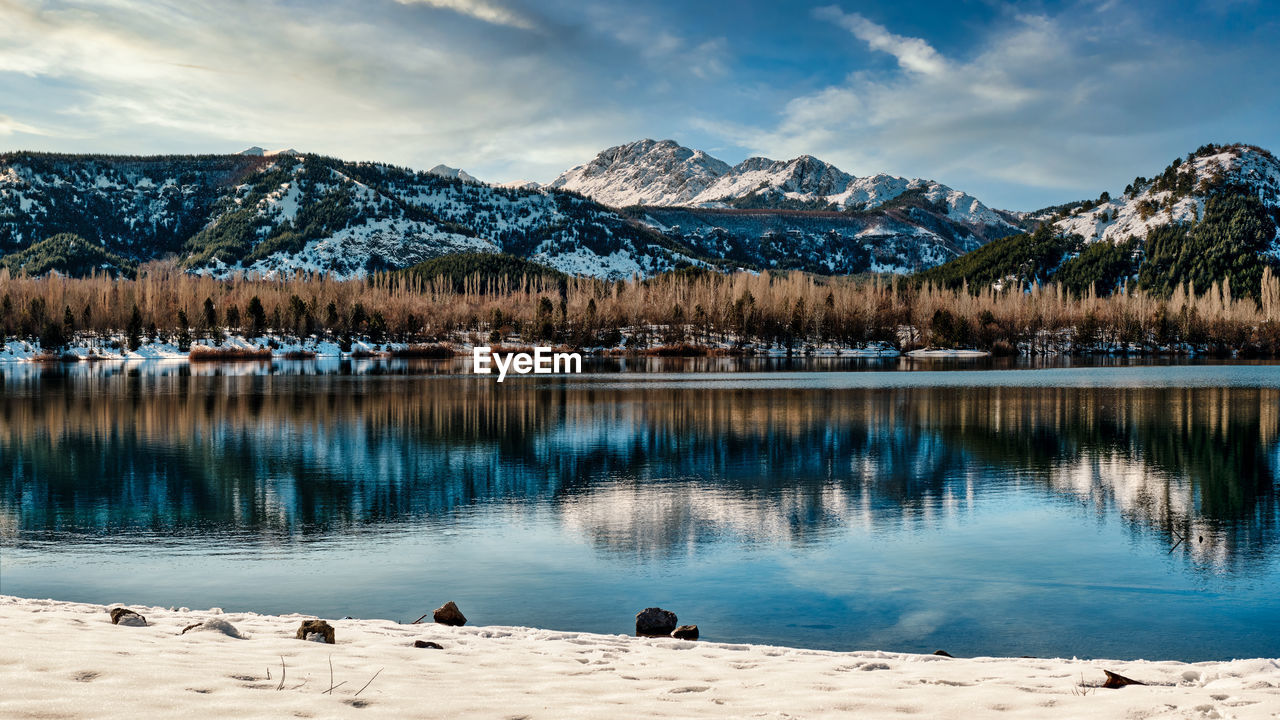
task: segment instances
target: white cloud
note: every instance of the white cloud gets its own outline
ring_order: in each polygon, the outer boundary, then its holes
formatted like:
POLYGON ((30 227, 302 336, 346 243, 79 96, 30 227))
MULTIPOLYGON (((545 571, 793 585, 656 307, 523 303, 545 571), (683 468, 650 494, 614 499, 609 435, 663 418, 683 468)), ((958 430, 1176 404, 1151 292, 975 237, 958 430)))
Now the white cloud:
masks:
POLYGON ((336 6, 302 16, 288 7, 270 2, 195 0, 69 0, 54 7, 38 0, 0 0, 0 93, 8 99, 2 133, 35 126, 59 126, 65 142, 47 144, 48 148, 122 152, 235 151, 250 144, 296 147, 304 151, 428 167, 447 158, 475 173, 496 169, 504 175, 553 176, 593 138, 599 143, 626 124, 613 109, 580 114, 565 111, 584 102, 574 76, 559 72, 554 56, 467 52, 473 41, 434 21, 397 27, 381 18, 336 6), (562 158, 551 166, 532 146, 562 158), (35 85, 35 97, 13 88, 35 85))
POLYGON ((888 53, 896 57, 901 67, 909 71, 929 75, 936 75, 945 72, 947 68, 946 60, 930 45, 922 39, 906 37, 891 33, 884 27, 869 20, 857 13, 845 13, 837 6, 826 6, 815 9, 814 16, 835 23, 849 31, 856 37, 864 42, 872 49, 888 53))
POLYGON ((529 30, 537 28, 533 21, 503 6, 481 0, 395 0, 400 3, 407 5, 419 4, 452 11, 489 23, 529 30))
POLYGON ((528 176, 545 181, 609 145, 664 131, 695 86, 709 86, 729 73, 727 43, 720 37, 693 37, 671 29, 676 26, 617 3, 605 23, 594 4, 540 5, 536 19, 513 0, 395 0, 309 3, 305 12, 283 0, 0 0, 0 90, 8 125, 59 129, 32 149, 108 152, 232 152, 251 144, 426 167, 443 161, 495 182, 528 176), (535 32, 495 32, 496 24, 535 32), (447 12, 415 12, 428 6, 447 12))
POLYGON ((4 114, 0 114, 0 136, 10 136, 18 133, 30 135, 47 136, 48 132, 28 124, 20 122, 4 114))
POLYGON ((1062 17, 1006 13, 965 57, 945 57, 923 39, 900 36, 861 16, 828 6, 814 12, 817 18, 842 28, 866 48, 893 54, 901 69, 887 72, 854 71, 844 81, 790 99, 772 123, 740 126, 717 119, 705 120, 702 126, 752 152, 785 157, 813 153, 859 175, 882 171, 933 178, 972 191, 1015 186, 1095 193, 1138 173, 1148 173, 1213 137, 1170 143, 1183 127, 1192 130, 1251 102, 1256 93, 1248 84, 1232 81, 1233 66, 1241 61, 1182 40, 1176 47, 1123 8, 1077 7, 1062 17))

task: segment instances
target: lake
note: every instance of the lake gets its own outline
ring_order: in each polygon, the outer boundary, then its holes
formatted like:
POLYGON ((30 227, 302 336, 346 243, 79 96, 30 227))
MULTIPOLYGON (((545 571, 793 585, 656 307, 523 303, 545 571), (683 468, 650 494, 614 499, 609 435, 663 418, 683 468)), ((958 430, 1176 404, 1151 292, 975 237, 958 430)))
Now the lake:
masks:
POLYGON ((460 373, 458 362, 333 360, 191 366, 175 363, 0 366, 0 593, 68 600, 413 620, 452 599, 474 623, 630 634, 637 610, 657 604, 700 626, 704 639, 833 649, 1196 660, 1276 656, 1280 643, 1280 364, 954 361, 593 361, 583 376, 478 377, 460 373))

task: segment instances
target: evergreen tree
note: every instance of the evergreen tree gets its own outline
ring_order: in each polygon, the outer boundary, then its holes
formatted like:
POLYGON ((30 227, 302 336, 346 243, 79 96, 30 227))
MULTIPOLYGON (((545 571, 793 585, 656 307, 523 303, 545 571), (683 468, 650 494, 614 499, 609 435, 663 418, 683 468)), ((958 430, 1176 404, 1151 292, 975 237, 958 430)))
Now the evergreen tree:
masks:
POLYGON ((185 352, 190 349, 191 341, 188 318, 184 310, 179 310, 177 314, 177 319, 179 327, 178 340, 177 338, 179 351, 185 352))
POLYGON ((206 296, 203 306, 203 323, 206 329, 213 330, 217 328, 218 324, 218 318, 215 306, 211 298, 206 296))
POLYGON ((126 333, 126 340, 129 351, 137 351, 141 345, 141 338, 143 326, 143 321, 138 306, 134 304, 130 317, 127 324, 126 333))
POLYGON ((250 322, 250 335, 254 337, 260 336, 265 328, 266 324, 266 316, 264 308, 259 297, 255 295, 251 299, 247 308, 250 322))
POLYGON ((7 292, 0 301, 0 332, 6 332, 11 331, 15 324, 15 320, 13 310, 13 304, 10 296, 7 292))
POLYGON ((46 351, 62 350, 65 346, 67 341, 67 337, 62 324, 51 320, 46 323, 40 335, 40 343, 42 348, 46 351))

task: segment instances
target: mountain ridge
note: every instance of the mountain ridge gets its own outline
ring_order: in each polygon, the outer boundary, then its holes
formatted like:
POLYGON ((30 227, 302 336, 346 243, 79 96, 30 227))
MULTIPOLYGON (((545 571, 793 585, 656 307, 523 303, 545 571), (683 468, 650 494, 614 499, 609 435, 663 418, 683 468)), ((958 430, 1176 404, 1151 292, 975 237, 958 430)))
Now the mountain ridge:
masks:
POLYGON ((863 177, 854 176, 808 153, 785 161, 754 155, 733 166, 700 150, 689 149, 674 141, 644 139, 602 150, 591 162, 568 169, 547 186, 577 191, 609 206, 641 205, 706 207, 769 206, 768 199, 811 204, 812 209, 871 210, 911 190, 922 190, 933 200, 946 202, 956 221, 987 225, 1012 224, 1009 219, 967 194, 931 180, 904 178, 881 173, 863 177), (767 201, 762 204, 751 204, 752 199, 767 201))
MULTIPOLYGON (((611 148, 560 176, 591 180, 587 189, 599 196, 615 182, 617 197, 649 199, 651 204, 608 207, 564 181, 560 187, 484 184, 459 169, 439 165, 427 171, 306 154, 123 156, 16 152, 0 153, 0 259, 10 271, 84 272, 86 267, 121 273, 150 260, 170 258, 191 272, 222 276, 237 272, 277 275, 301 271, 351 277, 406 267, 443 255, 471 252, 506 253, 569 273, 612 279, 649 275, 690 265, 721 269, 794 270, 837 275, 870 272, 912 273, 955 262, 997 239, 1014 238, 985 253, 1020 252, 1018 234, 1042 225, 1049 236, 1079 239, 1053 243, 1059 262, 1071 262, 1090 244, 1141 246, 1148 235, 1159 235, 1158 254, 1170 254, 1180 241, 1161 228, 1190 226, 1204 217, 1215 188, 1240 186, 1245 197, 1258 196, 1264 225, 1267 212, 1280 224, 1280 163, 1266 150, 1248 145, 1206 146, 1173 163, 1154 179, 1137 178, 1122 195, 1018 214, 993 210, 970 196, 934 182, 879 174, 858 179, 808 154, 785 161, 751 157, 734 166, 671 141, 646 140, 611 148), (692 200, 720 197, 699 205, 692 200)), ((1123 257, 1098 251, 1088 257, 1119 267, 1123 257)), ((1262 251, 1280 262, 1280 236, 1262 251)), ((998 259, 985 265, 995 271, 1009 264, 998 259)))

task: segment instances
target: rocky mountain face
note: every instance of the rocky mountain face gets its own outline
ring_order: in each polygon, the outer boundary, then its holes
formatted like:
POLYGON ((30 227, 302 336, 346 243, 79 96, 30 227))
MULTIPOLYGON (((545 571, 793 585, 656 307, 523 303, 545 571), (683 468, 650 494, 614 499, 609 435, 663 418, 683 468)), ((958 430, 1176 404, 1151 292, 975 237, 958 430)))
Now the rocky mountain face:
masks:
POLYGON ((589 163, 567 170, 548 186, 576 191, 615 208, 633 205, 726 208, 734 207, 858 211, 873 210, 908 192, 919 192, 931 201, 945 204, 952 220, 973 225, 1010 225, 1010 218, 981 204, 976 198, 930 180, 910 179, 881 174, 858 178, 808 154, 784 162, 756 156, 732 166, 701 151, 688 149, 670 140, 643 140, 605 150, 589 163))
POLYGON ((607 149, 590 162, 563 173, 547 187, 576 191, 614 207, 644 206, 631 211, 655 228, 708 253, 730 245, 734 251, 724 257, 739 257, 753 247, 770 257, 767 267, 797 267, 817 272, 910 271, 931 267, 982 245, 985 241, 1019 232, 1018 217, 990 209, 972 196, 932 181, 881 174, 858 178, 808 154, 785 162, 756 156, 732 166, 701 151, 686 148, 670 140, 643 140, 607 149), (734 216, 733 210, 751 211, 750 215, 734 216))
POLYGON ((699 151, 683 147, 672 141, 641 140, 629 144, 606 149, 590 162, 568 170, 547 186, 551 188, 572 190, 614 207, 641 205, 671 206, 695 204, 693 200, 733 170, 728 164, 699 151))
MULTIPOLYGON (((731 269, 798 269, 816 273, 913 272, 948 264, 957 276, 978 276, 970 265, 989 267, 992 282, 1008 276, 1005 264, 1028 265, 1011 249, 986 245, 1039 225, 1079 242, 1055 242, 1054 263, 1109 263, 1118 283, 1135 267, 1125 259, 1138 253, 1168 258, 1181 240, 1172 235, 1147 248, 1140 243, 1163 228, 1192 228, 1215 216, 1195 237, 1217 249, 1209 230, 1231 226, 1211 202, 1226 191, 1253 199, 1280 222, 1280 163, 1267 151, 1247 145, 1207 146, 1172 164, 1154 179, 1137 178, 1122 195, 1017 215, 993 210, 970 196, 934 182, 879 175, 856 178, 810 155, 783 162, 754 157, 734 166, 669 141, 643 141, 610 149, 544 187, 529 182, 493 187, 447 165, 421 172, 379 163, 358 163, 314 155, 262 151, 228 155, 141 157, 0 153, 0 263, 11 272, 121 272, 148 260, 171 258, 191 272, 211 274, 321 272, 352 278, 459 252, 507 252, 569 273, 616 279, 694 265, 731 269), (1127 247, 1124 257, 1083 253, 1081 247, 1100 243, 1127 247)), ((1280 241, 1271 229, 1263 254, 1280 263, 1280 241)), ((1057 273, 1056 265, 1037 272, 1045 278, 1057 273)))
POLYGON ((642 201, 734 191, 735 183, 755 183, 756 191, 739 193, 740 203, 717 202, 690 208, 656 205, 616 210, 567 189, 526 184, 490 186, 457 169, 441 165, 426 171, 256 148, 234 155, 145 157, 11 153, 0 155, 0 260, 15 273, 27 268, 72 272, 96 267, 114 272, 153 259, 172 258, 192 272, 211 274, 321 272, 349 278, 459 252, 505 252, 573 274, 610 278, 644 276, 690 264, 733 269, 801 269, 818 273, 905 272, 940 264, 1013 229, 995 214, 988 226, 955 218, 968 210, 959 194, 940 186, 892 178, 856 180, 812 157, 782 163, 754 158, 733 169, 713 157, 672 144, 647 141, 608 151, 580 175, 619 184, 618 192, 642 201), (861 202, 842 211, 804 198, 842 196, 861 202), (632 165, 634 174, 618 173, 623 165, 632 165), (40 244, 62 234, 58 243, 40 244))

